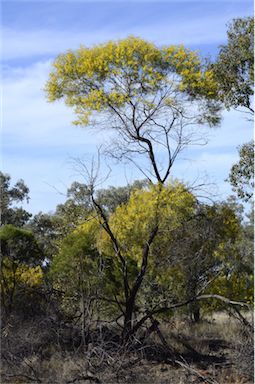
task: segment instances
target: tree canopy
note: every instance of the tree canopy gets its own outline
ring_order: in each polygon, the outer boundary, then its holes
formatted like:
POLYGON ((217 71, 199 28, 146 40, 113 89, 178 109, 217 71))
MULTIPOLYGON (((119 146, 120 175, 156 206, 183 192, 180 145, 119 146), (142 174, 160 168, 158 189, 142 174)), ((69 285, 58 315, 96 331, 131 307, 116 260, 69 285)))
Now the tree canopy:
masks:
POLYGON ((63 98, 68 106, 74 107, 78 119, 75 123, 114 130, 115 134, 108 153, 117 158, 124 158, 136 163, 136 156, 145 155, 150 163, 150 170, 137 166, 149 179, 149 175, 164 183, 167 179, 174 161, 179 151, 192 142, 198 140, 198 131, 192 134, 191 130, 194 125, 208 124, 213 125, 219 123, 219 104, 215 101, 217 85, 213 77, 213 72, 204 65, 197 54, 181 46, 168 46, 160 49, 153 44, 136 37, 129 37, 116 42, 111 41, 105 44, 90 48, 82 47, 75 51, 70 51, 57 57, 54 63, 46 88, 48 99, 52 101, 63 98), (164 167, 160 167, 157 152, 164 153, 164 167))
POLYGON ((252 99, 254 92, 253 84, 254 82, 254 21, 253 17, 247 17, 234 19, 230 24, 227 32, 228 40, 227 45, 222 45, 216 62, 213 66, 213 71, 218 84, 218 96, 224 103, 227 108, 234 107, 245 107, 249 112, 254 113, 254 109, 252 103, 252 99))
POLYGON ((23 180, 18 180, 14 186, 10 186, 11 182, 11 177, 7 174, 0 172, 0 188, 1 192, 0 199, 1 223, 2 225, 7 224, 12 224, 16 226, 22 226, 28 221, 31 216, 31 214, 22 208, 14 205, 25 201, 29 201, 29 188, 25 184, 23 180))
POLYGON ((233 189, 237 194, 239 198, 243 199, 245 201, 249 201, 253 197, 254 181, 254 142, 253 140, 247 143, 246 143, 239 147, 239 159, 238 163, 234 164, 231 168, 229 176, 229 181, 233 189))

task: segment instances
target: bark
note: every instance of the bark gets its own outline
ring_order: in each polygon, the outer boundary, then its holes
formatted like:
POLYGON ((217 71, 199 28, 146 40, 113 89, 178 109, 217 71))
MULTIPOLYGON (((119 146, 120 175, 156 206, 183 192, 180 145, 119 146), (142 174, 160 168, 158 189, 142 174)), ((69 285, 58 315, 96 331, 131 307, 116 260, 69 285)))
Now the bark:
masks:
POLYGON ((134 336, 135 330, 133 327, 133 316, 135 308, 136 300, 137 296, 147 270, 149 252, 151 244, 152 244, 158 232, 158 224, 152 230, 150 234, 149 238, 144 247, 142 259, 142 263, 140 271, 132 288, 130 291, 130 295, 126 301, 125 313, 124 322, 124 328, 122 334, 122 340, 124 344, 129 341, 130 337, 134 336))

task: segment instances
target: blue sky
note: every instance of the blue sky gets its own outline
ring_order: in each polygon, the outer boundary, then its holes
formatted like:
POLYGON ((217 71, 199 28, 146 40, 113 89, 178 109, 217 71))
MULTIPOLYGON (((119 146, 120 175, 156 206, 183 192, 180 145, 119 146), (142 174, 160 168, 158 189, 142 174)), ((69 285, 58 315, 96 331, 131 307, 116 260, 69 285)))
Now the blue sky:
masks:
MULTIPOLYGON (((74 180, 82 180, 75 172, 70 162, 71 157, 83 156, 87 158, 95 152, 97 146, 108 138, 105 134, 92 132, 88 129, 75 127, 70 123, 74 118, 73 112, 61 103, 50 104, 46 101, 43 88, 49 72, 51 63, 56 55, 70 49, 75 49, 81 44, 89 46, 109 40, 123 38, 131 34, 150 40, 158 45, 173 44, 183 44, 188 47, 199 51, 201 55, 215 57, 219 45, 226 43, 226 24, 234 18, 251 15, 253 11, 253 4, 251 0, 177 1, 100 1, 22 1, 2 1, 2 80, 3 84, 2 117, 2 169, 12 176, 13 182, 22 177, 30 189, 30 202, 27 209, 34 213, 41 211, 53 211, 57 203, 63 202, 66 189, 74 180)), ((224 111, 221 127, 210 131, 210 140, 206 147, 198 147, 183 153, 173 169, 173 176, 192 182, 197 179, 215 184, 211 191, 218 199, 225 198, 232 190, 225 181, 231 166, 238 158, 236 147, 252 138, 253 132, 251 123, 245 120, 243 115, 234 111, 224 111)), ((107 184, 120 185, 142 176, 129 166, 120 165, 113 167, 112 174, 107 184)))

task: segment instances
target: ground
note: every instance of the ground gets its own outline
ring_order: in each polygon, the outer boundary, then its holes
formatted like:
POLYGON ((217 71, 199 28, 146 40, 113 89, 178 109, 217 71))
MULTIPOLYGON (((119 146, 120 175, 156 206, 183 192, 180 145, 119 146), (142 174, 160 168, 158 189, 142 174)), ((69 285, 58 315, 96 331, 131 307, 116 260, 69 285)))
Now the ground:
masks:
POLYGON ((54 319, 27 319, 21 322, 14 316, 5 321, 2 327, 2 346, 1 373, 2 383, 41 383, 45 384, 92 383, 128 383, 181 384, 192 383, 227 384, 253 384, 253 335, 240 322, 224 313, 217 313, 195 324, 181 318, 171 319, 160 326, 160 330, 166 343, 171 350, 178 351, 174 363, 171 359, 166 347, 155 333, 145 345, 125 350, 118 345, 115 337, 109 338, 110 329, 105 326, 103 332, 108 329, 108 336, 103 337, 101 345, 93 341, 93 336, 86 347, 81 346, 77 328, 61 324, 56 325, 54 319))

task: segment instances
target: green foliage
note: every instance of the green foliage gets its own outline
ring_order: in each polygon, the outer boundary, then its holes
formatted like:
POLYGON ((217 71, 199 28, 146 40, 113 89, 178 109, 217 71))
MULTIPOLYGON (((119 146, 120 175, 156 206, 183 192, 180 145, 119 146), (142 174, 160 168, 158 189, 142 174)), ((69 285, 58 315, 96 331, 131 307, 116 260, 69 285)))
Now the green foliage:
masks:
MULTIPOLYGON (((234 247, 234 243, 240 232, 240 223, 233 210, 226 204, 209 206, 202 204, 196 204, 192 215, 178 227, 172 231, 171 238, 164 250, 166 256, 165 260, 161 260, 160 267, 158 270, 159 275, 164 288, 171 292, 171 296, 178 302, 191 299, 208 288, 210 293, 210 284, 217 276, 221 270, 228 266, 232 265, 233 260, 229 260, 229 254, 232 254, 234 247)), ((188 306, 188 312, 192 320, 198 320, 200 316, 200 307, 204 308, 204 304, 199 302, 194 302, 188 306)))
MULTIPOLYGON (((228 270, 224 273, 223 273, 211 284, 210 289, 210 294, 216 294, 221 295, 232 300, 243 302, 247 304, 254 304, 254 278, 253 273, 248 274, 247 271, 241 270, 234 267, 230 274, 228 270)), ((217 311, 228 308, 228 305, 225 303, 217 300, 213 300, 212 302, 203 304, 204 312, 210 312, 217 311)))
MULTIPOLYGON (((6 258, 3 262, 2 265, 1 277, 2 277, 1 285, 4 289, 1 293, 2 295, 6 295, 13 289, 18 289, 17 285, 18 286, 22 286, 33 287, 41 285, 43 281, 43 272, 40 266, 31 267, 23 263, 18 265, 14 266, 12 261, 6 258)), ((6 297, 4 300, 6 301, 6 297)))
POLYGON ((40 264, 42 260, 42 254, 37 242, 32 232, 8 224, 0 228, 1 270, 0 276, 1 292, 1 300, 3 308, 7 313, 12 311, 19 304, 17 297, 20 291, 23 290, 23 298, 26 297, 25 293, 27 288, 41 285, 43 276, 40 264))
POLYGON ((47 214, 40 212, 34 216, 29 222, 27 226, 35 235, 41 250, 46 264, 50 261, 53 255, 57 252, 58 246, 58 242, 62 236, 62 235, 65 230, 63 223, 63 219, 58 216, 59 215, 53 214, 47 214))
POLYGON ((28 201, 29 199, 28 195, 29 191, 28 187, 25 185, 23 180, 19 180, 13 187, 10 187, 10 183, 11 177, 7 174, 0 172, 0 191, 1 189, 0 198, 1 224, 3 225, 8 224, 12 224, 16 226, 23 226, 28 220, 32 215, 23 209, 24 208, 13 207, 13 204, 23 202, 24 200, 28 201))
POLYGON ((247 215, 247 220, 243 223, 242 228, 242 234, 239 246, 240 259, 242 260, 244 266, 248 273, 252 274, 254 270, 254 207, 252 206, 250 211, 247 215))
MULTIPOLYGON (((58 205, 54 214, 45 214, 40 212, 31 219, 27 226, 35 235, 45 258, 48 264, 50 263, 54 255, 58 254, 59 250, 63 246, 62 241, 65 238, 77 228, 81 226, 91 216, 93 209, 87 185, 78 182, 74 182, 67 191, 67 200, 62 204, 58 205)), ((147 183, 144 181, 136 181, 132 184, 124 187, 109 187, 106 189, 100 189, 96 192, 97 200, 103 207, 108 214, 112 213, 118 205, 125 203, 128 201, 130 194, 132 190, 141 188, 147 183)))
POLYGON ((244 107, 253 113, 251 99, 253 95, 254 67, 254 21, 253 17, 247 17, 234 19, 230 25, 227 33, 228 35, 228 41, 227 45, 222 46, 216 62, 213 66, 213 71, 218 84, 218 93, 220 100, 222 100, 227 108, 234 107, 244 107))
MULTIPOLYGON (((158 260, 161 260, 161 266, 165 257, 164 250, 171 238, 170 228, 176 228, 190 215, 194 207, 194 198, 185 188, 182 184, 177 183, 166 187, 156 186, 145 189, 136 189, 132 192, 127 203, 119 205, 110 215, 109 222, 114 233, 119 242, 122 254, 126 261, 129 283, 132 285, 140 269, 144 244, 149 231, 157 221, 160 233, 150 252, 150 274, 149 283, 159 284, 161 279, 159 275, 165 271, 157 270, 158 260)), ((72 232, 61 242, 59 254, 54 257, 50 273, 55 288, 65 292, 64 306, 66 310, 75 312, 79 310, 82 296, 87 298, 92 295, 99 295, 108 299, 107 303, 104 307, 108 313, 119 311, 117 306, 113 304, 115 298, 123 302, 123 284, 121 267, 113 249, 110 239, 100 224, 100 220, 92 218, 72 232)), ((142 296, 146 293, 146 287, 142 296)), ((151 287, 148 292, 152 293, 151 287)))
POLYGON ((113 213, 117 207, 128 202, 132 191, 136 190, 140 190, 144 188, 148 185, 148 180, 141 180, 143 181, 135 180, 132 184, 122 187, 117 187, 111 186, 106 189, 102 189, 98 190, 96 194, 96 198, 99 204, 109 213, 113 213))
MULTIPOLYGON (((68 199, 63 204, 59 204, 56 209, 55 215, 51 217, 51 221, 54 220, 59 232, 62 236, 61 237, 65 236, 87 220, 88 217, 92 214, 93 210, 90 193, 88 186, 82 183, 74 182, 67 191, 67 195, 68 199)), ((100 189, 96 191, 96 199, 108 214, 113 213, 118 206, 128 202, 132 190, 141 189, 147 185, 147 181, 135 181, 131 184, 123 187, 117 187, 111 186, 105 189, 100 189)))
MULTIPOLYGON (((226 203, 211 206, 197 205, 193 195, 180 183, 176 182, 165 187, 158 185, 133 190, 128 201, 117 206, 113 213, 109 212, 109 224, 118 242, 121 253, 126 263, 129 285, 133 285, 140 271, 144 247, 149 233, 154 226, 158 225, 158 234, 150 248, 148 270, 137 299, 136 304, 148 310, 157 306, 159 302, 180 302, 193 297, 203 291, 220 294, 228 293, 233 300, 251 300, 251 272, 243 264, 243 259, 240 253, 243 248, 241 223, 232 206, 226 203), (243 287, 247 288, 245 293, 240 291, 243 287)), ((124 303, 123 278, 120 261, 116 255, 110 237, 103 229, 101 219, 88 218, 85 224, 79 226, 61 242, 59 253, 54 257, 50 272, 54 287, 64 292, 63 306, 66 311, 73 314, 81 310, 81 301, 89 302, 89 297, 100 298, 100 308, 109 313, 119 313, 119 308, 116 304, 116 300, 120 303, 124 303)), ((207 303, 192 303, 189 309, 192 316, 201 308, 205 311, 223 307, 217 302, 207 303)))
POLYGON ((2 256, 7 257, 12 260, 16 262, 23 262, 29 264, 39 264, 41 261, 41 251, 35 238, 33 233, 29 231, 16 227, 10 224, 7 224, 0 229, 1 252, 2 256))
POLYGON ((99 290, 101 285, 100 264, 100 255, 97 250, 96 245, 99 226, 95 219, 91 218, 84 224, 78 227, 72 232, 67 235, 60 244, 59 253, 54 257, 50 268, 49 275, 54 288, 62 291, 64 296, 63 307, 68 314, 73 314, 79 311, 81 300, 89 299, 99 290))
POLYGON ((39 219, 35 217, 32 221, 38 224, 33 226, 29 220, 32 215, 22 208, 16 206, 29 199, 28 195, 29 191, 23 180, 17 181, 15 185, 11 187, 11 177, 0 172, 1 195, 0 199, 1 217, 0 239, 1 259, 1 270, 0 274, 1 294, 1 302, 3 311, 8 314, 14 311, 19 311, 23 315, 34 314, 37 310, 41 310, 42 297, 36 294, 37 289, 42 289, 44 283, 43 262, 49 255, 50 251, 50 243, 43 241, 47 236, 42 234, 47 226, 39 224, 39 219))
MULTIPOLYGON (((234 232, 231 240, 220 246, 216 254, 217 258, 221 263, 221 270, 220 272, 207 289, 207 293, 215 293, 237 301, 245 302, 249 304, 253 303, 254 299, 253 255, 254 255, 253 213, 251 213, 249 222, 242 222, 238 219, 239 225, 238 223, 233 226, 234 213, 232 210, 232 219, 226 222, 229 229, 234 232)), ((203 303, 203 308, 208 311, 220 310, 229 307, 224 303, 215 300, 211 303, 203 303)), ((230 207, 225 202, 225 207, 230 207)))
POLYGON ((242 145, 239 149, 239 162, 233 165, 230 171, 229 179, 228 179, 233 189, 237 194, 239 198, 247 202, 253 197, 254 181, 254 140, 242 145))

